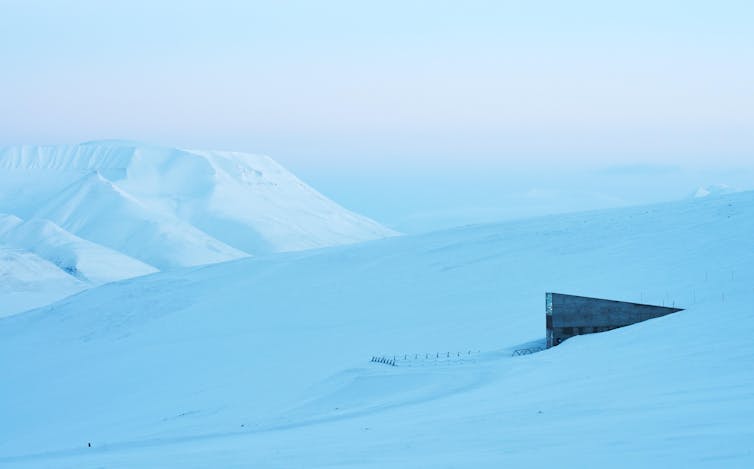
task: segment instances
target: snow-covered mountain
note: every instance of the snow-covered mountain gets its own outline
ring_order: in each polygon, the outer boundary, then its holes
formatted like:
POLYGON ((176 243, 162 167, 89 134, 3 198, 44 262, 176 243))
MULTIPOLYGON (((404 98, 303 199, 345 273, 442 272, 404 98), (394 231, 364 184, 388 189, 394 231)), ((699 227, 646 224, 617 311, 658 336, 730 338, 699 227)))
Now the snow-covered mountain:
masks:
POLYGON ((716 196, 735 193, 741 191, 738 189, 725 184, 712 184, 714 185, 701 186, 690 196, 694 198, 699 198, 712 196, 716 196))
POLYGON ((57 265, 33 253, 23 249, 13 248, 0 244, 0 317, 6 316, 32 308, 50 303, 64 297, 83 290, 91 286, 60 269, 57 265))
POLYGON ((659 205, 555 216, 396 238, 302 253, 290 253, 163 272, 98 287, 44 308, 0 320, 0 463, 13 467, 604 467, 752 467, 754 434, 754 320, 750 310, 754 271, 754 191, 659 205), (511 357, 512 350, 544 341, 545 291, 681 306, 682 312, 609 332, 576 337, 550 350, 523 357, 511 357), (369 362, 372 355, 419 357, 407 366, 392 367, 369 362))
MULTIPOLYGON (((268 157, 242 153, 183 150, 119 141, 105 141, 75 145, 10 147, 0 150, 0 213, 6 214, 0 228, 0 246, 28 251, 58 267, 83 283, 67 293, 73 293, 83 285, 94 285, 164 269, 204 264, 282 251, 293 251, 358 242, 394 235, 392 231, 365 217, 352 213, 312 189, 268 157)), ((7 315, 9 306, 0 299, 0 309, 7 315)))
POLYGON ((0 213, 0 242, 8 246, 29 251, 51 262, 68 274, 81 280, 95 284, 99 284, 152 273, 158 269, 113 250, 78 237, 47 220, 35 219, 25 222, 14 216, 4 216, 0 213))

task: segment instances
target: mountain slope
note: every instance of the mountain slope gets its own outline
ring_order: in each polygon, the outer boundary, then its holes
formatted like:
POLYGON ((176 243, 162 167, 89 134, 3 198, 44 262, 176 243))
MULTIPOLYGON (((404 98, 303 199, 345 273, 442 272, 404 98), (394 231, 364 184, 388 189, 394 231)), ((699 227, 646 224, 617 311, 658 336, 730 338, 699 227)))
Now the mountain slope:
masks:
MULTIPOLYGON (((119 141, 107 141, 72 145, 11 147, 0 150, 0 213, 7 214, 0 224, 0 231, 27 219, 23 228, 16 228, 0 242, 16 249, 14 263, 30 258, 38 265, 36 256, 21 256, 19 249, 38 254, 90 286, 160 270, 225 261, 249 256, 346 244, 395 235, 393 231, 347 210, 321 195, 267 157, 233 152, 190 151, 119 141)), ((65 284, 71 288, 55 287, 53 296, 44 294, 31 306, 38 306, 79 291, 82 285, 69 279, 65 284)), ((4 296, 0 301, 0 309, 11 314, 26 302, 9 304, 4 296)))
POLYGON ((48 304, 66 296, 76 293, 91 286, 66 273, 54 264, 26 250, 11 247, 0 243, 0 317, 6 316, 48 304))
MULTIPOLYGON (((348 211, 318 193, 267 157, 242 153, 180 150, 119 141, 104 141, 78 145, 10 147, 0 151, 0 211, 14 214, 24 219, 48 218, 77 235, 86 238, 88 228, 103 216, 110 199, 123 210, 124 225, 134 224, 124 232, 122 227, 109 235, 123 237, 138 232, 143 224, 153 224, 159 218, 163 227, 178 223, 192 226, 185 236, 198 241, 197 230, 203 232, 212 243, 202 252, 199 246, 191 246, 201 260, 182 258, 183 250, 175 253, 170 265, 195 265, 222 250, 222 256, 239 257, 240 252, 252 255, 274 252, 315 248, 374 239, 396 234, 371 220, 348 211), (231 254, 222 244, 237 250, 231 254), (98 201, 99 196, 109 200, 98 201)), ((160 264, 147 258, 142 260, 153 265, 160 264)), ((163 234, 163 228, 155 236, 163 234)))
POLYGON ((748 364, 754 362, 754 323, 750 314, 751 286, 754 282, 754 192, 661 205, 556 216, 384 240, 323 250, 289 253, 172 271, 102 286, 45 308, 0 320, 0 357, 15 357, 0 364, 8 385, 0 389, 0 411, 8 424, 0 428, 0 461, 19 467, 57 467, 346 466, 393 467, 544 465, 555 461, 566 466, 751 466, 753 456, 754 377, 748 364), (543 341, 545 290, 685 307, 680 313, 606 333, 574 338, 555 348, 528 357, 510 358, 511 350, 543 341), (390 367, 369 363, 374 354, 426 356, 466 352, 468 360, 416 360, 413 367, 390 367), (45 343, 45 353, 28 353, 45 343))
POLYGON ((218 262, 243 257, 247 254, 215 239, 188 223, 183 221, 169 213, 156 210, 125 192, 97 173, 92 173, 69 187, 38 210, 36 216, 54 221, 67 230, 81 237, 118 251, 161 269, 218 262))
POLYGON ((94 284, 100 284, 132 277, 154 273, 157 269, 144 263, 102 246, 75 236, 48 220, 36 219, 24 222, 16 217, 5 217, 0 213, 0 243, 19 249, 24 249, 34 253, 52 263, 65 272, 81 280, 94 284), (18 220, 13 226, 3 227, 3 220, 8 218, 18 220))

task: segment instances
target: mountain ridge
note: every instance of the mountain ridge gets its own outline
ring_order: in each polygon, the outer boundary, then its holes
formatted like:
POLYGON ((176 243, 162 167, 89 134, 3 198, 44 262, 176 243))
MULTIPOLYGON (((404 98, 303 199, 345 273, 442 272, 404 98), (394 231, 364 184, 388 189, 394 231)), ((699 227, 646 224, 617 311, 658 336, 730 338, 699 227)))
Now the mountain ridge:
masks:
MULTIPOLYGON (((277 252, 303 250, 365 241, 399 234, 374 221, 345 209, 307 185, 269 157, 239 152, 190 150, 124 141, 108 140, 72 145, 23 145, 0 148, 0 213, 12 215, 27 224, 49 223, 69 233, 70 237, 99 245, 151 268, 162 270, 217 262, 277 252)), ((125 278, 124 273, 114 272, 109 279, 125 278)), ((91 286, 103 282, 83 280, 91 286)), ((12 247, 24 249, 18 241, 12 247)), ((80 254, 95 252, 85 248, 80 254)), ((0 309, 7 307, 0 299, 0 309)))

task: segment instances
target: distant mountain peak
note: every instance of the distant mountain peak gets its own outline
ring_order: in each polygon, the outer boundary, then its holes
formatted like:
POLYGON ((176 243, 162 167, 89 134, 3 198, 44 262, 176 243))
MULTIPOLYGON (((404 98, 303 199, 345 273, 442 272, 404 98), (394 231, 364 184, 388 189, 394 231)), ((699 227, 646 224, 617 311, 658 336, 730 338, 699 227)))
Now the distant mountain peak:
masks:
POLYGON ((711 184, 713 185, 701 186, 695 190, 691 197, 694 198, 701 198, 713 196, 717 196, 739 192, 740 190, 725 184, 711 184))
MULTIPOLYGON (((79 248, 64 251, 79 264, 91 266, 82 256, 96 254, 116 260, 107 264, 117 271, 119 259, 131 265, 129 273, 212 263, 269 253, 301 250, 353 243, 392 236, 396 233, 372 220, 347 210, 310 187, 269 157, 241 152, 187 150, 120 140, 103 140, 74 145, 14 146, 0 149, 0 214, 8 214, 3 221, 6 231, 26 220, 25 229, 43 244, 45 232, 79 248)), ((53 250, 35 252, 30 244, 23 247, 58 266, 74 263, 51 258, 53 250)), ((111 275, 97 270, 98 278, 124 278, 116 271, 111 275)), ((20 237, 16 237, 12 246, 18 246, 20 237)), ((33 257, 19 256, 19 262, 33 257)))

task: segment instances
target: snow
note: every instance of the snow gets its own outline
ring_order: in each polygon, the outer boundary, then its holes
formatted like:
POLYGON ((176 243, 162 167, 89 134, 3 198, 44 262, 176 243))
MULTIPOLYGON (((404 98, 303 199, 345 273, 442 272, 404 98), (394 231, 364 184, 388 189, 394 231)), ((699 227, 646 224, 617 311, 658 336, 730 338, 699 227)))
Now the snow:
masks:
POLYGON ((711 196, 715 196, 735 193, 736 192, 740 192, 740 190, 725 184, 712 184, 714 185, 701 186, 696 190, 692 196, 694 198, 699 198, 711 196))
POLYGON ((33 253, 23 250, 5 246, 0 243, 0 317, 6 316, 48 304, 66 296, 82 291, 90 285, 67 274, 57 266, 33 253))
MULTIPOLYGON (((56 300, 81 290, 82 285, 92 286, 162 270, 220 262, 251 256, 332 246, 392 236, 396 233, 371 220, 348 211, 315 191, 268 157, 235 152, 191 151, 124 141, 100 141, 77 145, 19 146, 0 149, 0 230, 0 245, 36 254, 82 282, 64 281, 70 288, 55 288, 56 296, 44 295, 44 301, 56 300)), ((0 314, 12 314, 28 304, 24 302, 11 304, 4 297, 0 299, 0 314)), ((14 263, 37 257, 16 256, 14 263)), ((41 269, 37 260, 31 269, 41 269)), ((41 299, 30 306, 44 305, 41 299)))
POLYGON ((35 214, 40 217, 55 221, 64 228, 84 238, 116 250, 161 269, 168 269, 186 265, 213 263, 243 257, 247 254, 215 239, 180 219, 153 210, 96 173, 92 173, 77 184, 67 189, 51 200, 35 214))
POLYGON ((750 300, 754 278, 754 191, 666 204, 554 216, 497 224, 470 226, 426 235, 397 237, 323 249, 273 254, 163 272, 103 285, 43 308, 0 320, 0 416, 0 463, 15 467, 480 467, 522 466, 609 467, 751 467, 754 463, 754 370, 754 327, 750 300), (544 341, 544 291, 552 291, 683 307, 682 312, 606 333, 576 337, 553 349, 522 357, 511 357, 511 351, 544 341), (373 355, 473 351, 472 358, 393 367, 369 362, 373 355))
POLYGON ((2 224, 3 216, 0 214, 0 243, 34 253, 54 264, 65 272, 81 280, 95 284, 99 284, 152 273, 158 271, 153 267, 112 250, 73 235, 50 221, 39 219, 23 222, 17 217, 4 217, 19 222, 5 230, 2 224))
MULTIPOLYGON (((348 211, 315 191, 268 157, 237 152, 199 151, 168 148, 121 141, 104 141, 74 145, 10 147, 0 151, 0 209, 26 219, 41 216, 80 236, 92 234, 94 222, 108 209, 115 209, 130 233, 136 232, 145 224, 157 225, 159 235, 170 224, 193 225, 186 235, 192 252, 203 251, 197 230, 212 240, 201 255, 232 258, 273 252, 299 250, 357 242, 397 234, 373 221, 348 211)), ((194 265, 207 259, 185 259, 179 255, 171 261, 175 265, 194 265)), ((117 229, 107 233, 96 233, 103 241, 116 234, 126 236, 117 229)), ((117 248, 122 241, 116 240, 104 245, 117 248)), ((157 265, 144 255, 144 262, 157 265)))

